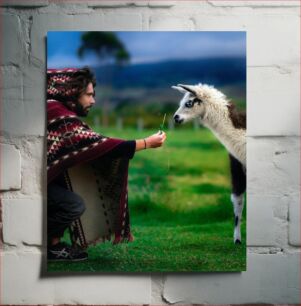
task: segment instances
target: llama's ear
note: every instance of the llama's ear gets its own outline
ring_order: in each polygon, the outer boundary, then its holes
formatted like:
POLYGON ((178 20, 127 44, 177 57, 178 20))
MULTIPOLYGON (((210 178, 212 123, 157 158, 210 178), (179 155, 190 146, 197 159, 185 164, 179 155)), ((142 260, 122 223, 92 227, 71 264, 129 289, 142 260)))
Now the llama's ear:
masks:
POLYGON ((196 96, 197 95, 195 90, 194 87, 195 86, 187 85, 179 84, 176 86, 183 88, 184 90, 189 92, 196 96))
POLYGON ((186 90, 181 87, 177 86, 171 86, 171 88, 175 89, 184 94, 187 92, 186 90))

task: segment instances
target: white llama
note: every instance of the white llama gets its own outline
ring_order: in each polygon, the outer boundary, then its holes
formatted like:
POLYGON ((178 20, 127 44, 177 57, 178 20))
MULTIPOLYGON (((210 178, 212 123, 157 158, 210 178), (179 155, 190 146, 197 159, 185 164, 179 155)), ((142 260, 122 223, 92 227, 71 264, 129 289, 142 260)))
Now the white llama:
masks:
POLYGON ((237 245, 241 243, 241 233, 240 229, 241 219, 244 203, 244 193, 246 189, 246 115, 243 113, 238 113, 235 109, 234 105, 229 102, 224 94, 213 87, 204 84, 192 85, 184 85, 180 84, 172 87, 184 94, 179 107, 174 116, 175 122, 180 124, 196 119, 206 127, 210 129, 229 152, 232 183, 232 189, 231 200, 233 204, 235 218, 234 241, 237 245))

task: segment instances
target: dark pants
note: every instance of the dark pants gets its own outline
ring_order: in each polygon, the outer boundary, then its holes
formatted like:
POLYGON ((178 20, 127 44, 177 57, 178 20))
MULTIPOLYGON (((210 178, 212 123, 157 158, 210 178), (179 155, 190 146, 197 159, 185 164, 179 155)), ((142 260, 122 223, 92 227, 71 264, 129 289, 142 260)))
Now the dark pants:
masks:
POLYGON ((66 228, 68 228, 74 220, 78 219, 83 213, 85 210, 85 205, 83 200, 80 196, 73 192, 66 189, 55 183, 48 184, 47 209, 47 222, 48 238, 48 242, 50 242, 51 238, 58 237, 62 237, 66 228))

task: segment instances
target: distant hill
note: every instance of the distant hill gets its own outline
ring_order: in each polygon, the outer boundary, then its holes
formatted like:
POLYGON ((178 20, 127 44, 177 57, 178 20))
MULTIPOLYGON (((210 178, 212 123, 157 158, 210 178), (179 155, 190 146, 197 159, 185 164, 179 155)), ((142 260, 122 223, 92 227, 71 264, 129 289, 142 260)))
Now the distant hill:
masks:
POLYGON ((132 88, 168 88, 172 85, 180 83, 193 84, 201 82, 211 84, 218 87, 240 83, 244 86, 246 81, 246 58, 238 57, 240 58, 205 58, 189 60, 173 60, 155 63, 139 64, 130 64, 121 68, 110 66, 99 67, 94 69, 98 83, 103 85, 110 84, 119 89, 132 88))

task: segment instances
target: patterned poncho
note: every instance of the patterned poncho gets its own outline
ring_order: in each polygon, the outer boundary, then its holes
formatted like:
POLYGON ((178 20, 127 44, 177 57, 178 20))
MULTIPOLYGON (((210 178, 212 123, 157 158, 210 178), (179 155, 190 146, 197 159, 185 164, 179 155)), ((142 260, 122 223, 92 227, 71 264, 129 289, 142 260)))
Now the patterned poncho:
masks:
MULTIPOLYGON (((97 197, 99 200, 99 206, 102 212, 106 229, 102 231, 104 236, 98 239, 110 239, 111 235, 114 235, 114 243, 131 240, 127 195, 127 188, 128 168, 129 160, 124 158, 114 159, 106 158, 105 154, 123 142, 123 140, 105 137, 91 130, 88 125, 81 121, 74 112, 65 107, 61 102, 54 100, 47 100, 47 163, 48 185, 58 177, 65 177, 66 187, 76 192, 72 185, 71 170, 82 164, 82 170, 92 169, 93 175, 79 184, 88 186, 84 186, 89 190, 89 186, 94 184, 97 191, 97 197)), ((96 242, 94 236, 94 241, 85 239, 87 235, 79 219, 73 226, 73 239, 84 246, 90 243, 96 242)), ((90 221, 86 219, 87 227, 91 226, 90 221)), ((83 176, 85 175, 77 172, 77 176, 83 176)))

